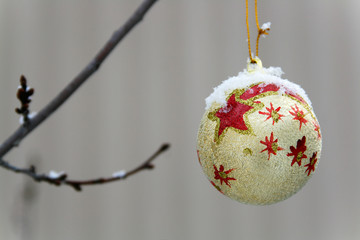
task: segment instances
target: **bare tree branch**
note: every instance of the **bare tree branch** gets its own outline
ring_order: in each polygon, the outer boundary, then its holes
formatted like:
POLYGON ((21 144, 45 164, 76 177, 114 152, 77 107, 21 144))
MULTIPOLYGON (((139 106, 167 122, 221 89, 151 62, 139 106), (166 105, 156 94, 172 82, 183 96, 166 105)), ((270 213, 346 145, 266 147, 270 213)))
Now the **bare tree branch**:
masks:
POLYGON ((46 119, 64 103, 91 75, 98 70, 100 66, 118 44, 133 28, 137 24, 141 21, 146 13, 157 0, 144 0, 142 3, 121 28, 114 32, 112 36, 97 54, 83 70, 49 103, 33 117, 29 118, 29 109, 30 97, 35 91, 27 87, 26 80, 23 75, 20 80, 21 85, 17 92, 17 96, 21 103, 21 107, 16 109, 17 113, 22 115, 24 119, 24 123, 7 139, 0 145, 0 166, 13 172, 24 174, 39 182, 46 182, 57 186, 66 185, 73 187, 76 191, 81 191, 83 185, 89 185, 102 184, 122 180, 143 170, 153 168, 152 161, 159 155, 169 148, 169 144, 164 144, 147 160, 137 167, 130 171, 122 171, 115 173, 110 177, 99 178, 87 180, 68 180, 65 172, 58 173, 52 172, 48 174, 38 174, 34 165, 27 168, 21 168, 11 164, 3 159, 3 156, 20 143, 26 136, 46 119))
POLYGON ((141 21, 146 13, 157 0, 145 0, 143 2, 121 28, 114 32, 112 36, 103 47, 84 69, 47 105, 25 124, 21 126, 7 139, 0 146, 0 159, 14 147, 18 145, 23 138, 24 138, 55 111, 89 78, 92 74, 98 70, 100 66, 117 45, 133 28, 137 24, 141 21))
POLYGON ((82 186, 87 185, 92 185, 103 184, 112 182, 122 180, 143 170, 149 169, 149 170, 154 168, 154 165, 152 165, 152 161, 158 156, 169 148, 170 144, 163 144, 155 153, 139 166, 129 171, 124 171, 120 174, 113 174, 113 176, 109 177, 98 178, 86 180, 73 180, 67 179, 67 174, 64 172, 60 173, 55 177, 48 174, 37 174, 34 166, 30 166, 29 168, 20 168, 13 165, 1 159, 0 160, 0 166, 16 173, 21 173, 26 175, 32 178, 36 181, 41 182, 46 182, 57 186, 66 185, 73 187, 75 190, 80 191, 82 190, 82 186))

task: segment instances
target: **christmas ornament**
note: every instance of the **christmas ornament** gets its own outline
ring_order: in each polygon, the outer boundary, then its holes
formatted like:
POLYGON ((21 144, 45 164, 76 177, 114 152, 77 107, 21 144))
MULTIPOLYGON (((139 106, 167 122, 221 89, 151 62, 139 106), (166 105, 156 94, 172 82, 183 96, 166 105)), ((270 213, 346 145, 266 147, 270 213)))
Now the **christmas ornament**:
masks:
POLYGON ((210 182, 218 191, 231 198, 240 202, 261 205, 276 203, 289 197, 301 189, 312 175, 317 167, 321 153, 321 146, 322 142, 319 124, 305 91, 298 85, 281 78, 282 72, 280 68, 263 68, 259 58, 250 56, 247 69, 240 73, 235 77, 230 78, 214 89, 213 93, 206 99, 206 111, 201 121, 197 141, 197 148, 198 160, 210 182))

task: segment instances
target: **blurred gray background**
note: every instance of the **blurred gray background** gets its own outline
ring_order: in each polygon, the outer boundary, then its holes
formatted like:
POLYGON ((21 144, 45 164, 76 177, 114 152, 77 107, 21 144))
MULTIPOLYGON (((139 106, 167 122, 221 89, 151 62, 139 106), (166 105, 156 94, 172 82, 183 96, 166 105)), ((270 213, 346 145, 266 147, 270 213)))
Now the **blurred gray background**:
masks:
MULTIPOLYGON (((260 42, 260 57, 265 66, 280 66, 286 74, 283 77, 301 85, 308 93, 322 128, 323 150, 319 167, 313 177, 301 191, 284 202, 268 206, 253 206, 241 204, 219 194, 208 182, 197 161, 196 150, 197 129, 205 107, 204 100, 220 82, 244 69, 246 65, 247 52, 245 16, 245 0, 160 0, 149 12, 142 23, 133 30, 115 50, 98 72, 50 118, 4 158, 20 166, 36 164, 41 172, 65 170, 71 177, 82 179, 109 175, 116 171, 135 167, 148 157, 164 142, 171 142, 172 148, 155 161, 156 168, 152 171, 142 172, 124 181, 100 186, 85 187, 81 194, 68 187, 59 188, 42 183, 38 184, 26 177, 0 169, 0 238, 9 240, 120 239, 175 240, 190 239, 240 239, 345 240, 360 239, 360 173, 359 147, 360 143, 359 83, 360 1, 356 0, 287 0, 259 0, 260 24, 272 21, 271 34, 260 42)), ((19 104, 15 96, 19 75, 24 74, 36 92, 30 109, 38 111, 82 69, 111 35, 132 13, 141 0, 75 0, 71 1, 27 0, 0 0, 0 141, 5 140, 19 125, 14 109, 19 104)), ((255 46, 256 31, 252 1, 250 0, 250 16, 253 50, 255 46)))

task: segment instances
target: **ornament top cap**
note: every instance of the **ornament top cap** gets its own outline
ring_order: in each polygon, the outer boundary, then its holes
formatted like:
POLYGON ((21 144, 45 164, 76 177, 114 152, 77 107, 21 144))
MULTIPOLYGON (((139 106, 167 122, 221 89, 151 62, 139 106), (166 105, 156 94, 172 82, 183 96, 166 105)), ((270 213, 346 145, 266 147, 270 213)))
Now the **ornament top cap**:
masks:
POLYGON ((264 72, 263 69, 261 60, 256 55, 256 57, 252 59, 253 60, 248 59, 247 64, 247 72, 249 73, 253 73, 258 71, 263 72, 264 72))

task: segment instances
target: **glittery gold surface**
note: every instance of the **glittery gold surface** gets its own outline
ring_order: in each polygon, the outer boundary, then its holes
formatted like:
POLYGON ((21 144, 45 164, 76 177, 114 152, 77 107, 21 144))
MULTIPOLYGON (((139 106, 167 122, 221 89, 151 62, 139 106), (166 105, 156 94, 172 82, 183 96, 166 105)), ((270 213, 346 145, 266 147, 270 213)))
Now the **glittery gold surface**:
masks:
MULTIPOLYGON (((318 122, 310 106, 289 95, 272 92, 268 92, 244 101, 238 97, 247 89, 238 89, 227 96, 230 96, 235 92, 237 96, 236 100, 255 107, 245 115, 245 121, 250 130, 249 132, 244 132, 229 126, 218 138, 219 120, 215 115, 216 111, 220 109, 219 104, 215 103, 205 112, 201 121, 198 136, 197 146, 199 157, 204 173, 216 188, 229 197, 240 202, 259 205, 271 204, 286 199, 301 189, 312 175, 314 171, 306 172, 312 153, 316 153, 319 160, 321 153, 321 138, 319 138, 319 132, 315 130, 315 126, 318 122), (290 147, 296 148, 299 140, 306 136, 306 149, 304 153, 307 157, 302 159, 301 166, 297 163, 291 166, 293 157, 287 155, 291 152, 290 147), (270 103, 276 108, 281 107, 278 114, 285 115, 275 122, 266 120, 267 116, 261 115, 258 111, 264 111, 265 107, 269 107, 270 103), (295 105, 305 113, 304 122, 299 130, 299 122, 290 113, 295 105), (277 138, 277 142, 271 145, 275 154, 265 151, 264 142, 266 138, 271 140, 272 133, 274 142, 277 138), (261 103, 254 103, 255 99, 261 103)), ((317 166, 318 160, 315 165, 315 171, 317 166)))

